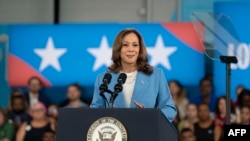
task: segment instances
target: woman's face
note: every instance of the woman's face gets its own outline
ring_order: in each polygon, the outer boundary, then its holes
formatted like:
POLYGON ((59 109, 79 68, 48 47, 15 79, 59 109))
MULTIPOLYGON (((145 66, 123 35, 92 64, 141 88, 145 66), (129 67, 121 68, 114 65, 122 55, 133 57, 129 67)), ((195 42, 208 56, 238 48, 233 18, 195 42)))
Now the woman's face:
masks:
POLYGON ((218 106, 220 113, 225 113, 226 111, 226 100, 223 98, 222 97, 219 101, 218 106))
POLYGON ((37 104, 36 104, 32 107, 31 111, 32 113, 32 117, 35 119, 41 119, 45 118, 46 113, 44 109, 42 108, 44 107, 42 107, 37 104))
POLYGON ((127 64, 131 65, 135 64, 136 66, 138 56, 139 56, 140 47, 139 42, 139 40, 136 34, 134 33, 130 33, 126 35, 125 35, 122 41, 122 45, 121 52, 120 57, 121 55, 121 63, 122 65, 127 64))
POLYGON ((180 87, 174 82, 170 82, 169 85, 170 91, 173 97, 177 97, 179 92, 180 92, 180 87))
POLYGON ((188 104, 187 111, 187 116, 190 118, 196 118, 197 116, 197 108, 194 104, 190 104, 189 106, 188 104))

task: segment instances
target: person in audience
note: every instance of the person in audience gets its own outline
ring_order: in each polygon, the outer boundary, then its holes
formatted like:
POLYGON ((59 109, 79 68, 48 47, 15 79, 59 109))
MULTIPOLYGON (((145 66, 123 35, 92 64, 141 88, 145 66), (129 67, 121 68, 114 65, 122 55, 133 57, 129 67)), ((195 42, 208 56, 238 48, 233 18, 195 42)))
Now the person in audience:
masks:
POLYGON ((25 98, 23 95, 11 95, 10 106, 8 110, 8 119, 12 121, 16 128, 17 129, 18 129, 20 125, 24 122, 26 122, 30 120, 31 118, 28 113, 28 111, 27 113, 28 108, 25 98))
POLYGON ((28 91, 29 92, 25 93, 25 97, 27 101, 29 106, 32 104, 37 103, 35 102, 40 102, 44 103, 47 108, 49 104, 50 106, 50 101, 47 96, 43 93, 42 92, 42 82, 39 77, 33 76, 29 78, 28 83, 28 91))
POLYGON ((48 108, 48 116, 56 120, 57 122, 58 117, 58 113, 59 107, 55 104, 51 104, 48 108))
POLYGON ((213 114, 215 110, 215 105, 217 98, 213 92, 213 86, 212 79, 209 77, 205 77, 201 79, 199 85, 200 95, 197 96, 190 100, 193 104, 194 103, 198 105, 202 103, 205 103, 209 105, 210 112, 212 112, 209 114, 213 114))
POLYGON ((47 117, 46 113, 46 109, 45 105, 41 102, 36 102, 30 106, 30 108, 29 112, 32 118, 32 120, 31 121, 25 122, 21 125, 17 133, 16 140, 17 141, 42 141, 44 133, 48 131, 55 131, 56 127, 55 126, 55 121, 53 121, 47 117))
POLYGON ((74 108, 85 107, 89 107, 89 105, 82 100, 81 97, 82 89, 80 85, 76 83, 74 83, 70 85, 67 88, 67 100, 63 101, 60 105, 60 107, 69 108, 74 108))
POLYGON ((13 89, 13 91, 12 89, 9 97, 11 98, 13 96, 18 96, 23 95, 23 91, 20 89, 13 89))
POLYGON ((52 120, 50 121, 55 122, 55 126, 57 127, 58 116, 59 112, 59 107, 55 104, 51 104, 48 108, 48 112, 47 113, 49 120, 52 120))
POLYGON ((15 128, 13 124, 9 122, 7 118, 6 111, 4 109, 0 108, 0 141, 14 141, 15 137, 15 128))
POLYGON ((250 125, 250 107, 248 106, 242 106, 240 109, 240 122, 237 124, 244 125, 250 125))
POLYGON ((187 107, 186 108, 186 117, 179 122, 178 127, 179 133, 182 129, 186 128, 189 128, 195 124, 197 121, 198 123, 198 114, 197 105, 193 103, 188 103, 187 107))
MULTIPOLYGON (((227 107, 226 102, 226 96, 221 96, 217 99, 215 107, 215 113, 214 117, 213 122, 221 128, 221 137, 220 141, 223 141, 224 140, 223 137, 224 132, 223 127, 224 124, 226 124, 227 113, 226 108, 227 110, 226 105, 227 107)), ((231 106, 230 115, 230 121, 228 122, 232 123, 236 123, 236 115, 235 108, 233 104, 233 101, 232 102, 232 99, 230 104, 231 104, 230 108, 231 106)))
POLYGON ((244 89, 240 92, 237 100, 237 104, 238 104, 236 108, 236 112, 237 120, 238 124, 240 121, 240 111, 241 107, 246 106, 250 107, 250 90, 245 88, 246 89, 244 89))
POLYGON ((202 103, 198 105, 198 117, 199 119, 197 123, 196 122, 193 126, 189 127, 194 131, 196 138, 197 141, 219 141, 221 137, 221 128, 213 122, 212 118, 210 116, 210 111, 209 107, 206 103, 202 103))
POLYGON ((171 94, 175 104, 179 112, 180 119, 182 119, 186 116, 185 113, 186 107, 189 101, 186 95, 186 92, 184 88, 178 80, 170 80, 168 83, 168 84, 170 91, 171 94))
POLYGON ((236 100, 234 102, 234 106, 237 107, 238 105, 238 101, 237 101, 240 93, 245 89, 245 86, 241 84, 239 84, 236 88, 236 100))
POLYGON ((43 136, 42 141, 55 141, 55 132, 50 130, 49 130, 47 131, 43 134, 43 136))
POLYGON ((196 138, 193 131, 189 128, 183 128, 180 132, 179 137, 179 141, 196 141, 196 138))
MULTIPOLYGON (((215 106, 215 110, 214 121, 215 124, 221 126, 219 127, 223 128, 223 126, 226 122, 226 117, 227 113, 226 108, 227 104, 226 106, 226 96, 222 96, 218 98, 215 106)), ((231 99, 230 108, 231 106, 230 123, 235 123, 236 121, 236 114, 234 104, 233 106, 233 102, 231 99)))
POLYGON ((24 94, 22 90, 20 89, 14 88, 16 89, 12 89, 10 94, 9 97, 9 103, 8 108, 12 107, 11 106, 10 103, 11 105, 11 98, 14 96, 21 96, 19 95, 23 96, 24 94))

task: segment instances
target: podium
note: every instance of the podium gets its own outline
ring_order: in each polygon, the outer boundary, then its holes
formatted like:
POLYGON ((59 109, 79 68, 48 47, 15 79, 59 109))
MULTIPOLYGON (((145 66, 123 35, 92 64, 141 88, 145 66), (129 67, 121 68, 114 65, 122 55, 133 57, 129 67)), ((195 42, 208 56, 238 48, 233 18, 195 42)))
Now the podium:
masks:
POLYGON ((178 141, 178 132, 172 123, 169 122, 162 113, 160 109, 149 109, 127 108, 60 108, 59 111, 59 115, 57 128, 56 135, 56 141, 178 141))

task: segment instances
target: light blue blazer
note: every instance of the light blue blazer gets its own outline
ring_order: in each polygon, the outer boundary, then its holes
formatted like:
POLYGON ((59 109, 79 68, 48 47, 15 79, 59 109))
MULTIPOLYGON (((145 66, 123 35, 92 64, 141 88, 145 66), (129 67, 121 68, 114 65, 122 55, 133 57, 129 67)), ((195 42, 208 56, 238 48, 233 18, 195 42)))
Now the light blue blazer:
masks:
MULTIPOLYGON (((177 111, 171 96, 165 76, 162 70, 158 68, 154 68, 152 73, 151 75, 147 75, 142 72, 138 71, 132 97, 131 100, 130 108, 136 108, 136 106, 133 102, 134 100, 145 106, 145 108, 160 108, 163 113, 167 119, 171 122, 172 122, 175 117, 177 113, 177 111)), ((99 74, 96 79, 94 90, 93 98, 90 107, 95 108, 99 108, 108 107, 106 102, 100 95, 99 87, 102 83, 103 78, 106 72, 105 73, 99 74)), ((125 101, 123 92, 120 92, 116 98, 114 102, 114 107, 117 108, 125 108, 125 101)), ((114 91, 114 86, 117 82, 117 79, 119 75, 118 73, 111 73, 112 77, 110 84, 108 86, 109 90, 114 91)), ((111 95, 109 93, 105 93, 106 98, 109 100, 111 95)))

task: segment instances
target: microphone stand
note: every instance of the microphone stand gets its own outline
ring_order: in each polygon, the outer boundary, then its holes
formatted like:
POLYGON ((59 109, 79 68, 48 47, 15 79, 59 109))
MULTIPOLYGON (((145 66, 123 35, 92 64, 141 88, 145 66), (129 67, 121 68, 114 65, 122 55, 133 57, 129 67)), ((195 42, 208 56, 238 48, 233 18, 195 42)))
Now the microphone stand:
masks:
POLYGON ((104 92, 110 93, 112 98, 113 92, 112 91, 108 89, 106 85, 102 84, 100 87, 100 89, 102 89, 100 93, 100 94, 105 101, 106 101, 107 105, 109 105, 109 107, 110 107, 109 103, 107 99, 104 94, 104 92))
POLYGON ((109 105, 110 108, 114 108, 114 107, 113 104, 114 106, 115 95, 114 97, 115 93, 112 93, 110 98, 109 105))
POLYGON ((230 64, 232 63, 236 63, 238 62, 236 57, 234 56, 220 56, 220 58, 221 62, 226 64, 226 125, 229 125, 230 124, 231 108, 231 103, 230 88, 230 82, 231 68, 230 64))
POLYGON ((113 105, 114 105, 114 101, 118 95, 118 93, 122 91, 122 85, 118 83, 118 84, 115 85, 114 89, 115 89, 113 93, 111 95, 109 103, 110 108, 114 108, 113 105))

